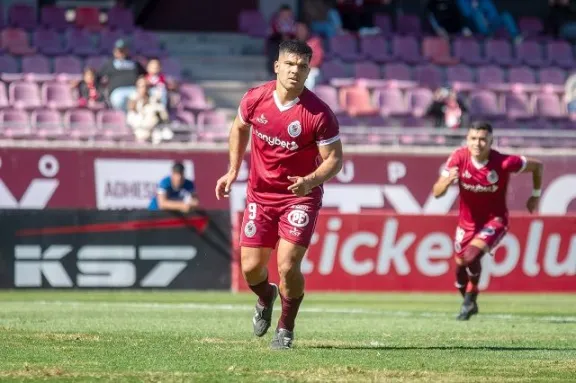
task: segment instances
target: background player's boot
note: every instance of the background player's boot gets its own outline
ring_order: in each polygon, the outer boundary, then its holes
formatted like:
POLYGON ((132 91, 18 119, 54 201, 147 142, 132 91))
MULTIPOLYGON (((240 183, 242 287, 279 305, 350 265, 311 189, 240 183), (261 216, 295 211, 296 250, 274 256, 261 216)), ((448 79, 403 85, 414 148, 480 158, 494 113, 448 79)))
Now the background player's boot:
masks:
POLYGON ((253 318, 253 325, 254 335, 261 337, 266 334, 271 324, 274 303, 278 296, 279 292, 278 285, 271 283, 271 285, 274 290, 273 297, 267 308, 263 306, 257 301, 255 308, 255 312, 253 318))
POLYGON ((471 316, 476 314, 479 312, 478 307, 476 300, 477 296, 477 293, 468 292, 465 294, 465 298, 461 308, 460 314, 457 316, 457 320, 469 320, 471 316))
POLYGON ((275 350, 288 349, 292 348, 292 344, 294 337, 294 332, 281 328, 276 330, 270 347, 275 350))

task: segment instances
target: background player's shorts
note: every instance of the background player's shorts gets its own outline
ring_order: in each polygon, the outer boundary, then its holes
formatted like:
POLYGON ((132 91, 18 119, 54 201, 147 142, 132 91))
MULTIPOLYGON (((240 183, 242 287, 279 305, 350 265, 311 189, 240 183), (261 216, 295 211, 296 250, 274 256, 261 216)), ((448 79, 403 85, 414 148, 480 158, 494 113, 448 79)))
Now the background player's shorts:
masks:
POLYGON ((240 246, 257 247, 264 247, 275 248, 279 238, 281 238, 298 245, 305 247, 309 246, 315 227, 319 211, 317 206, 310 204, 288 204, 282 207, 272 207, 256 203, 248 199, 246 208, 244 212, 240 238, 240 246))
POLYGON ((455 236, 454 245, 456 257, 462 257, 465 249, 474 238, 482 239, 487 245, 491 251, 495 248, 506 234, 508 230, 508 226, 499 219, 493 219, 486 224, 479 230, 466 230, 460 227, 457 227, 455 236))

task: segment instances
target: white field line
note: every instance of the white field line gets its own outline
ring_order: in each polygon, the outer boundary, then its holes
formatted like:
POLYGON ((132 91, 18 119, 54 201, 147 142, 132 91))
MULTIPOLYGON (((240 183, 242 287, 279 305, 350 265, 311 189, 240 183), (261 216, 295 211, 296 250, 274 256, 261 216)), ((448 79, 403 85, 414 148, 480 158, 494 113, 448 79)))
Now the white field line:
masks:
MULTIPOLYGON (((37 305, 52 306, 60 306, 77 308, 96 309, 132 309, 169 310, 199 310, 222 311, 249 312, 253 311, 253 305, 235 304, 184 303, 152 303, 130 302, 96 302, 74 301, 5 301, 0 303, 0 307, 3 305, 24 305, 30 307, 37 305)), ((420 312, 381 310, 357 308, 332 308, 310 307, 302 307, 299 312, 310 313, 335 314, 352 314, 377 315, 391 317, 409 317, 413 318, 422 317, 435 317, 440 318, 453 317, 454 313, 430 312, 420 312)), ((541 322, 567 322, 576 323, 576 316, 542 316, 515 314, 479 314, 483 318, 503 320, 527 320, 541 322)))

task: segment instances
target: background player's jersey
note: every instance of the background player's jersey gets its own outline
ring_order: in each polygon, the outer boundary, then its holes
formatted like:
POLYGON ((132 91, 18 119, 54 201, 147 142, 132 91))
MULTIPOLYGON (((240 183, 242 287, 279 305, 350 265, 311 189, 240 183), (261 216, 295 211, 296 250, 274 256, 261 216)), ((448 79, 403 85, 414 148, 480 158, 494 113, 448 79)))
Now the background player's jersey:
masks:
POLYGON ((508 221, 508 212, 506 200, 510 174, 520 172, 526 167, 526 157, 503 154, 495 150, 491 150, 488 160, 484 163, 479 163, 473 159, 468 149, 464 147, 454 151, 447 161, 443 174, 447 177, 449 168, 455 167, 459 168, 459 189, 460 193, 459 220, 459 226, 466 230, 472 230, 480 228, 490 220, 499 217, 506 225, 508 221))
POLYGON ((276 81, 271 81, 259 87, 250 89, 244 96, 239 106, 239 117, 244 123, 252 125, 251 160, 248 188, 248 196, 255 201, 281 205, 289 200, 291 204, 296 202, 321 204, 323 189, 317 186, 307 197, 298 198, 287 189, 292 183, 287 176, 305 176, 315 171, 321 162, 318 146, 330 144, 339 140, 339 126, 335 116, 328 106, 306 87, 300 97, 285 105, 281 105, 275 91, 276 81))
POLYGON ((195 191, 195 187, 193 182, 191 180, 185 179, 183 185, 178 189, 174 189, 172 186, 171 177, 169 176, 162 179, 159 183, 157 188, 156 195, 152 199, 149 205, 149 210, 159 210, 157 195, 160 194, 164 194, 167 200, 176 201, 183 201, 187 200, 192 197, 195 191))

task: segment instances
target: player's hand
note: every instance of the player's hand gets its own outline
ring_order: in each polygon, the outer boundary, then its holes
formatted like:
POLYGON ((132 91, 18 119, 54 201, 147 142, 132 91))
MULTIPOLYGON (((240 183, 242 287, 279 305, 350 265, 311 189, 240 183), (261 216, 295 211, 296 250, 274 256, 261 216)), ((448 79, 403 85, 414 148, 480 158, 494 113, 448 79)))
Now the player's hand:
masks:
POLYGON ((232 183, 237 179, 237 175, 233 173, 227 173, 218 180, 216 186, 215 191, 217 199, 219 200, 222 198, 228 198, 230 191, 232 183))
POLYGON ((531 214, 538 210, 539 203, 540 199, 540 197, 537 197, 531 196, 528 200, 526 204, 526 206, 528 210, 531 214))
POLYGON ((301 197, 306 195, 310 193, 312 188, 310 182, 303 177, 292 176, 288 176, 288 178, 293 184, 288 187, 288 190, 292 191, 292 193, 296 195, 301 197))
POLYGON ((191 210, 191 206, 187 203, 185 203, 180 207, 180 211, 185 214, 187 213, 191 210))
POLYGON ((450 184, 454 183, 459 177, 459 171, 458 167, 453 167, 449 169, 448 181, 449 179, 450 184))

